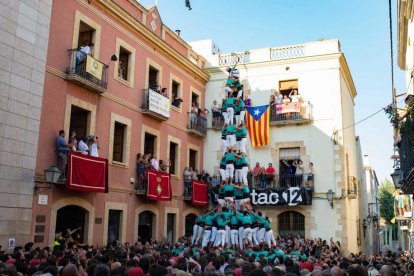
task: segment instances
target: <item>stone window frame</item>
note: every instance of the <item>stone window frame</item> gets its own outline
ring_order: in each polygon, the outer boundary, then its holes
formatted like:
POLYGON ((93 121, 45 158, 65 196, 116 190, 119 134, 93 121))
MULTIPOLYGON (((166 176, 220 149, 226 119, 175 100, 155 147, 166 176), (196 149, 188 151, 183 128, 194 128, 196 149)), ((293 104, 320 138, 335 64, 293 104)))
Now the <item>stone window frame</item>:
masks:
POLYGON ((120 232, 120 242, 122 243, 126 241, 126 232, 128 217, 127 219, 128 209, 128 205, 127 203, 115 202, 105 202, 104 220, 103 229, 103 244, 107 244, 108 232, 109 214, 109 210, 115 210, 122 211, 121 215, 120 232))
POLYGON ((110 164, 127 168, 129 167, 130 155, 130 149, 132 122, 129 118, 113 113, 111 113, 110 129, 109 138, 109 147, 108 160, 110 164), (114 161, 113 158, 113 150, 114 136, 115 122, 121 123, 122 124, 126 126, 126 132, 124 136, 123 149, 124 152, 123 156, 123 160, 122 162, 114 161))
POLYGON ((119 82, 132 88, 134 88, 135 70, 136 49, 132 46, 117 36, 116 39, 115 53, 118 58, 119 59, 115 61, 114 72, 114 79, 119 82), (128 79, 126 80, 120 77, 119 78, 118 72, 119 60, 120 49, 121 47, 128 51, 130 54, 128 61, 128 79))

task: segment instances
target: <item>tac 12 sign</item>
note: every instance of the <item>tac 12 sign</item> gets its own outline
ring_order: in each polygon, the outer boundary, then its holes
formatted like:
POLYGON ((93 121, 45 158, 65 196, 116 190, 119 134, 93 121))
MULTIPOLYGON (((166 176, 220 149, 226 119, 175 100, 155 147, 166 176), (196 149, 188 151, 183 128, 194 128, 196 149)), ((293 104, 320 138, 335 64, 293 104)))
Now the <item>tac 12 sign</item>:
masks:
POLYGON ((286 205, 290 206, 303 205, 312 205, 312 188, 307 188, 292 187, 288 188, 284 188, 268 189, 260 190, 252 189, 250 195, 252 205, 286 205))

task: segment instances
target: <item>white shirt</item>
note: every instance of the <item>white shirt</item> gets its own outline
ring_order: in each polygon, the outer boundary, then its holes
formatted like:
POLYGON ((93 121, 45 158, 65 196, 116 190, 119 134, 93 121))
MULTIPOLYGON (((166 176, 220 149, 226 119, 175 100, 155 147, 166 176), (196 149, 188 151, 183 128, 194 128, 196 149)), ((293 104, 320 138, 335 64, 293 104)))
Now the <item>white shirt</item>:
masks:
POLYGON ((78 150, 83 154, 88 154, 88 149, 89 151, 88 145, 82 140, 80 140, 78 144, 78 150))
POLYGON ((99 157, 98 150, 98 148, 97 143, 93 143, 91 146, 90 153, 90 155, 95 157, 99 157))
POLYGON ((91 53, 91 48, 88 46, 82 46, 80 49, 80 51, 88 55, 92 54, 91 53))
POLYGON ((154 170, 159 171, 159 161, 157 159, 153 158, 150 160, 150 164, 151 166, 154 170))
POLYGON ((291 102, 295 103, 296 102, 300 102, 301 98, 301 96, 297 95, 291 95, 290 99, 291 97, 291 102))

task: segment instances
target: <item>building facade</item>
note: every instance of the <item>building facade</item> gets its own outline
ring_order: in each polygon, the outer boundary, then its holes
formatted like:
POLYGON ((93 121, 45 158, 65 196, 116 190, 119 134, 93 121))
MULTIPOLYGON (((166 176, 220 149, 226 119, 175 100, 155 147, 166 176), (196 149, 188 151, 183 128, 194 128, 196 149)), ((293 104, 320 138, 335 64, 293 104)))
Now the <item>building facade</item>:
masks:
MULTIPOLYGON (((206 86, 206 107, 211 106, 214 100, 220 103, 225 96, 224 89, 228 74, 225 69, 236 64, 240 74, 240 79, 245 97, 249 96, 253 106, 269 104, 269 97, 276 91, 287 97, 293 90, 297 90, 303 101, 297 111, 280 113, 274 107, 270 107, 270 145, 253 149, 249 143, 247 153, 250 163, 250 168, 254 168, 256 161, 266 168, 270 162, 276 168, 277 174, 272 185, 279 188, 293 186, 292 179, 286 179, 282 167, 283 160, 292 165, 296 159, 304 162, 304 177, 299 179, 295 186, 306 188, 310 162, 314 164, 313 195, 310 205, 283 204, 275 206, 268 202, 255 206, 270 218, 275 233, 283 234, 301 234, 308 237, 321 237, 329 242, 330 238, 340 241, 345 252, 357 252, 361 249, 362 221, 359 212, 359 184, 362 178, 358 164, 359 154, 354 126, 354 101, 356 90, 346 61, 338 40, 316 42, 272 48, 257 49, 229 54, 211 54, 214 50, 191 43, 196 51, 206 58, 206 70, 211 76, 206 86), (332 205, 326 198, 330 189, 334 194, 332 205)), ((220 147, 220 127, 213 127, 208 130, 203 150, 212 154, 204 154, 204 164, 208 170, 218 173, 220 159, 223 153, 220 147)))
POLYGON ((31 1, 17 0, 15 1, 4 1, 0 3, 0 19, 2 23, 0 27, 0 47, 1 51, 0 58, 0 199, 2 203, 0 209, 0 243, 4 248, 13 247, 16 243, 21 244, 30 241, 32 204, 34 186, 33 179, 35 175, 36 159, 38 148, 39 129, 43 95, 46 59, 46 54, 48 47, 49 29, 52 1, 48 0, 31 1))
MULTIPOLYGON (((399 124, 394 126, 394 141, 395 160, 393 178, 396 188, 400 188, 404 194, 409 195, 410 201, 410 206, 413 206, 412 194, 414 193, 414 153, 413 149, 414 143, 411 138, 414 133, 412 122, 414 116, 412 108, 414 104, 413 74, 414 58, 414 48, 411 41, 414 37, 414 26, 413 21, 414 13, 412 0, 398 0, 397 4, 398 50, 398 67, 403 70, 406 77, 406 92, 399 96, 405 97, 404 102, 401 106, 397 106, 397 100, 395 97, 395 104, 392 108, 399 114, 398 118, 399 124)), ((409 249, 412 255, 414 252, 414 218, 410 208, 409 212, 404 213, 404 219, 399 222, 399 229, 403 228, 401 235, 403 238, 404 250, 409 249)))
MULTIPOLYGON (((190 231, 196 217, 203 210, 182 197, 184 191, 182 172, 188 166, 198 169, 203 169, 203 153, 205 130, 203 125, 193 126, 189 120, 189 112, 193 102, 204 108, 204 93, 208 75, 202 70, 205 60, 197 54, 174 32, 164 25, 156 7, 146 9, 136 1, 72 0, 70 4, 65 1, 54 1, 52 6, 49 42, 46 63, 46 69, 35 176, 35 190, 31 228, 31 237, 36 245, 49 245, 67 229, 79 229, 74 236, 80 242, 102 246, 116 239, 122 242, 153 239, 174 241, 190 231), (49 166, 59 164, 55 150, 56 140, 60 129, 65 130, 65 141, 73 130, 78 140, 91 135, 99 137, 99 156, 108 161, 108 193, 83 192, 68 190, 61 179, 56 185, 45 182, 44 172, 49 166), (136 166, 138 153, 155 155, 159 160, 171 160, 170 170, 172 195, 171 200, 161 201, 148 200, 146 196, 146 186, 137 186, 136 166), (167 95, 159 94, 163 88, 167 88, 167 95), (177 103, 173 104, 174 99, 182 99, 177 103)), ((66 177, 73 177, 73 171, 68 171, 66 177)))

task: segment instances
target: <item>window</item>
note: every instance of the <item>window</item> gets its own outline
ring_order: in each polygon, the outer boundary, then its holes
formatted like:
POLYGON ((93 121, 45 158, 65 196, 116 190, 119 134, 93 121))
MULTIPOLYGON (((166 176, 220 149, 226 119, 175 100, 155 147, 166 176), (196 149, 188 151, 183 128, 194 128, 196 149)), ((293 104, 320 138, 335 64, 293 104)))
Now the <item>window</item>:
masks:
POLYGON ((298 82, 298 80, 296 79, 294 80, 288 80, 280 81, 279 84, 279 92, 284 96, 289 96, 290 92, 293 90, 297 90, 299 95, 298 82))
POLYGON ((80 21, 78 38, 78 42, 77 43, 79 49, 81 46, 85 46, 91 43, 94 43, 94 39, 95 29, 90 26, 84 22, 82 21, 80 21))
POLYGON ((119 162, 123 162, 124 158, 124 144, 125 132, 126 126, 118 122, 115 122, 114 131, 113 153, 113 156, 112 160, 115 161, 119 162))
POLYGON ((118 58, 119 59, 115 62, 114 79, 119 81, 124 84, 132 88, 134 84, 135 64, 135 55, 136 49, 121 39, 117 37, 116 40, 115 52, 118 58))
POLYGON ((180 83, 177 82, 173 80, 172 83, 172 90, 171 88, 172 94, 172 98, 174 99, 180 97, 180 83))
POLYGON ((197 158, 198 152, 196 150, 190 149, 189 152, 189 167, 193 168, 194 170, 197 169, 197 158))
POLYGON ((283 237, 287 237, 290 233, 290 235, 295 236, 299 234, 303 237, 304 237, 305 233, 305 217, 301 214, 297 212, 291 211, 281 213, 278 217, 279 227, 279 234, 283 237))
POLYGON ((70 124, 70 128, 69 126, 70 131, 75 131, 76 133, 77 140, 81 139, 85 137, 90 134, 89 131, 89 127, 88 123, 90 119, 91 112, 87 110, 81 108, 74 105, 72 105, 71 107, 70 124))
POLYGON ((175 230, 175 218, 176 214, 168 213, 167 216, 167 241, 170 242, 174 242, 175 230))
POLYGON ((191 237, 193 233, 193 227, 195 224, 197 217, 195 214, 190 214, 185 217, 185 236, 187 237, 191 237))
POLYGON ((114 240, 118 240, 119 241, 121 237, 120 236, 121 230, 120 232, 122 214, 122 210, 111 210, 113 209, 109 210, 108 219, 108 233, 107 242, 111 244, 114 240))
POLYGON ((191 100, 191 105, 192 103, 196 103, 200 104, 199 102, 199 98, 198 94, 197 94, 193 92, 192 91, 191 100))
POLYGON ((170 150, 169 153, 169 158, 170 162, 169 173, 174 175, 178 175, 177 171, 176 171, 178 159, 178 144, 174 143, 175 142, 170 142, 169 145, 170 150))
POLYGON ((154 155, 156 152, 156 136, 149 133, 145 132, 144 145, 144 154, 149 154, 154 155))
POLYGON ((91 47, 92 53, 91 53, 94 58, 99 59, 99 55, 101 36, 101 26, 96 22, 78 10, 75 13, 72 42, 71 43, 71 49, 77 49, 81 46, 87 44, 92 43, 95 44, 91 47))
POLYGON ((130 67, 130 59, 131 53, 122 47, 121 46, 119 52, 118 71, 118 77, 127 81, 129 81, 129 74, 128 70, 130 67))
POLYGON ((111 120, 109 138, 110 139, 108 153, 109 151, 109 158, 108 158, 112 165, 119 165, 124 167, 128 167, 129 163, 130 150, 131 132, 131 119, 127 118, 111 112, 111 120))
POLYGON ((159 82, 159 70, 158 70, 154 67, 153 66, 149 66, 148 83, 148 88, 156 91, 156 90, 160 89, 158 88, 159 82))

